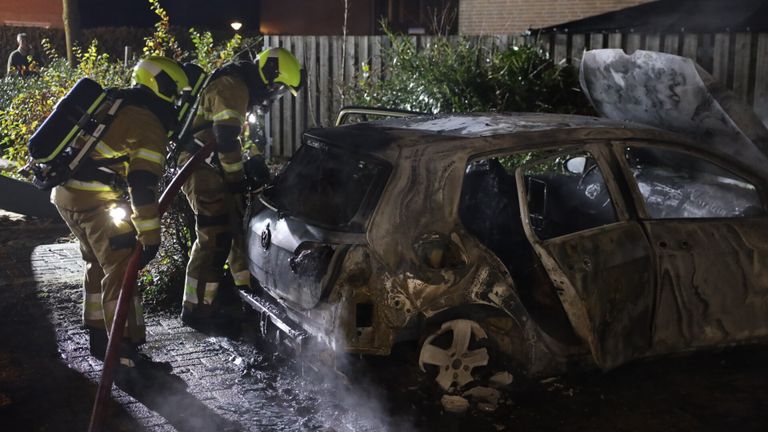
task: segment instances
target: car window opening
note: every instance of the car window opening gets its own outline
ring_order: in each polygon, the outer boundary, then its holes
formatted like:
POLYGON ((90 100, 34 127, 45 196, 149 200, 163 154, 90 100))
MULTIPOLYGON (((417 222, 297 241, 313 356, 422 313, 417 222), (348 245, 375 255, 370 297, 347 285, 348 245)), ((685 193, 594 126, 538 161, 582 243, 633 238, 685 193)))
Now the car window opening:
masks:
POLYGON ((508 270, 517 287, 522 300, 531 315, 547 333, 563 341, 577 341, 576 337, 558 297, 555 288, 535 254, 531 245, 525 234, 520 214, 517 188, 514 173, 515 158, 490 158, 471 162, 466 170, 460 199, 459 214, 462 223, 467 231, 498 257, 508 270))
POLYGON ((659 148, 631 147, 625 149, 625 156, 649 216, 654 219, 730 218, 757 217, 766 215, 764 206, 761 202, 755 186, 734 174, 708 161, 683 153, 659 148))
POLYGON ((545 240, 614 223, 618 220, 613 204, 601 171, 592 155, 586 152, 580 152, 572 154, 563 155, 526 165, 524 171, 530 221, 535 233, 540 239, 545 240))
POLYGON ((525 235, 520 217, 515 176, 509 174, 497 159, 492 158, 474 162, 468 166, 465 176, 460 201, 459 215, 462 222, 469 232, 499 257, 513 276, 522 276, 532 268, 533 251, 525 235))
POLYGON ((355 219, 365 204, 374 205, 381 191, 381 186, 386 180, 387 170, 384 165, 376 161, 363 159, 351 154, 336 150, 331 146, 315 146, 307 145, 300 148, 285 169, 265 192, 263 197, 280 212, 316 225, 340 231, 361 231, 363 221, 355 219))

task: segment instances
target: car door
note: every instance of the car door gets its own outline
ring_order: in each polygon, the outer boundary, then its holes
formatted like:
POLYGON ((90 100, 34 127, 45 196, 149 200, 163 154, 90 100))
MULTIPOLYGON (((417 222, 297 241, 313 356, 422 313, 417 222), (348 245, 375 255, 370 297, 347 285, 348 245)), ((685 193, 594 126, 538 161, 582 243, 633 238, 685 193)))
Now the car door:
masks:
POLYGON ((765 192, 757 181, 752 181, 725 166, 722 162, 661 144, 621 144, 615 148, 628 179, 645 229, 655 253, 659 291, 656 302, 652 341, 656 352, 673 352, 697 347, 722 345, 768 336, 768 217, 766 213, 765 192))
POLYGON ((604 368, 611 368, 629 360, 646 354, 649 348, 654 294, 652 257, 650 247, 640 225, 629 219, 607 160, 610 152, 608 146, 589 146, 584 150, 576 150, 540 159, 522 166, 516 172, 522 219, 526 234, 556 287, 561 301, 575 330, 588 344, 598 365, 604 368))

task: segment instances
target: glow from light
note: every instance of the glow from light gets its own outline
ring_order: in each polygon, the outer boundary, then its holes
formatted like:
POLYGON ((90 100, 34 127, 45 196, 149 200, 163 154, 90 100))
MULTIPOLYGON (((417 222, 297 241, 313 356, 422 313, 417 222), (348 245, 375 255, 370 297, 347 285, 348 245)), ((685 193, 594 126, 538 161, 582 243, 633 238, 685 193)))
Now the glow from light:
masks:
POLYGON ((250 113, 247 119, 250 124, 254 124, 257 123, 258 119, 257 115, 254 113, 250 113))
POLYGON ((115 225, 118 225, 126 220, 128 215, 126 210, 122 207, 114 207, 109 210, 109 214, 115 225))
POLYGON ((241 29, 243 25, 241 22, 237 21, 234 21, 230 23, 231 28, 236 31, 240 30, 241 29))

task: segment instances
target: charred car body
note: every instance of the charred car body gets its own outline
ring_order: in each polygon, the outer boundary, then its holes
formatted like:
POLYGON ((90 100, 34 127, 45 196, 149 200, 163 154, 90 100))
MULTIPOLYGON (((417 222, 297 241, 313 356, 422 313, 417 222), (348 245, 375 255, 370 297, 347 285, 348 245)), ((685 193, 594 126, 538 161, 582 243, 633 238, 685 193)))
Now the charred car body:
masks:
POLYGON ((741 109, 690 61, 674 56, 640 51, 629 57, 617 49, 588 52, 582 62, 582 86, 603 118, 542 114, 485 114, 411 117, 311 130, 288 165, 260 197, 261 205, 247 220, 251 272, 262 288, 243 297, 294 338, 307 335, 350 353, 386 355, 399 340, 420 340, 420 366, 433 369, 441 387, 463 386, 498 356, 530 375, 559 374, 574 363, 607 369, 637 358, 766 339, 768 333, 768 177, 765 128, 750 112, 741 109))

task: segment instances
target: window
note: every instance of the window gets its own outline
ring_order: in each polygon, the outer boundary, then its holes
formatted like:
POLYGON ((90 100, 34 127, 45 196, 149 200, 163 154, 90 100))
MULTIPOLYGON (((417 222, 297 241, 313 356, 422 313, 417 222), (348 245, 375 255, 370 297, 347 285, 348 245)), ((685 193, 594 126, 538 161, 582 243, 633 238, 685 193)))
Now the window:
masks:
POLYGON ((266 201, 281 212, 308 222, 342 231, 361 231, 362 227, 354 219, 366 204, 367 210, 374 206, 387 179, 389 170, 383 163, 339 150, 325 144, 313 141, 304 145, 299 149, 283 172, 277 177, 263 195, 266 201))
POLYGON ((532 269, 533 252, 527 239, 521 222, 518 195, 514 173, 514 166, 526 156, 507 156, 498 158, 496 157, 473 161, 467 166, 464 177, 459 206, 459 215, 463 226, 505 264, 513 277, 520 278, 532 269))
POLYGON ((590 153, 581 151, 540 160, 524 166, 523 170, 530 222, 535 232, 540 239, 544 240, 617 222, 615 209, 597 162, 590 153))
POLYGON ((626 160, 637 184, 648 215, 655 219, 682 218, 731 218, 757 216, 764 216, 765 212, 755 187, 740 177, 708 161, 680 152, 666 149, 643 147, 630 147, 625 150, 626 160))

